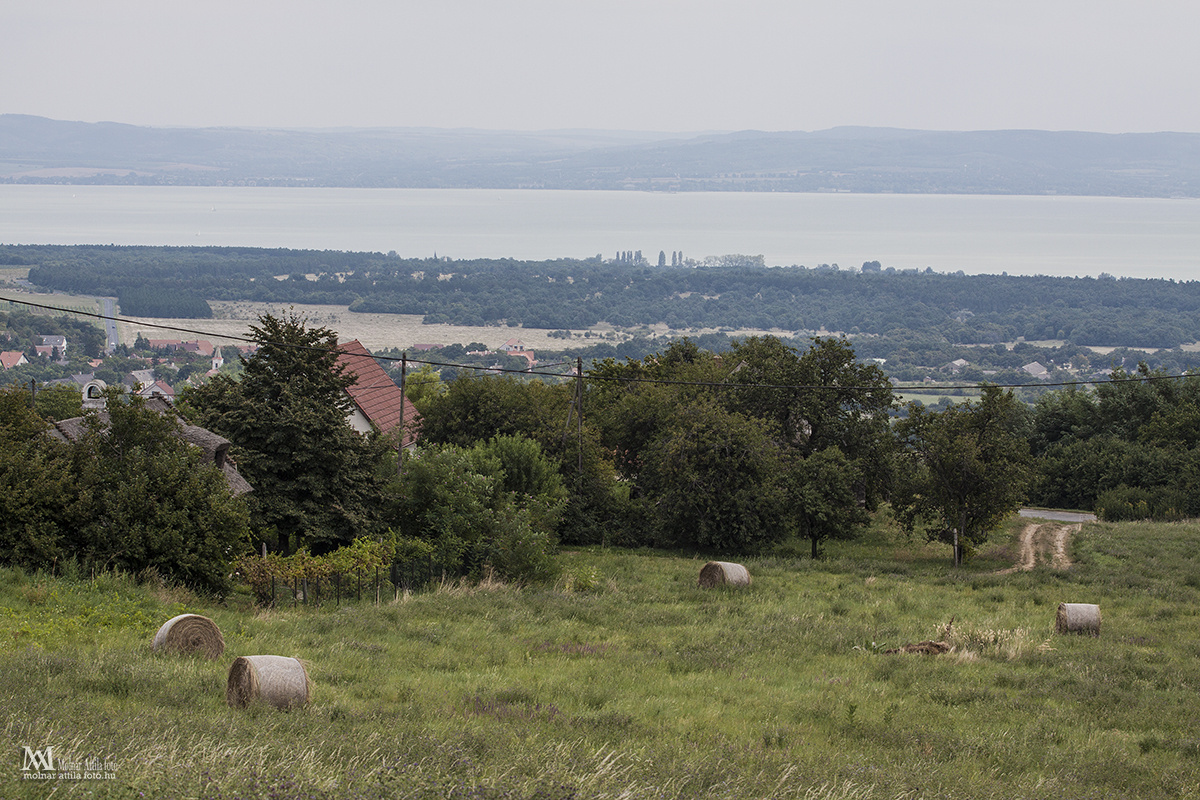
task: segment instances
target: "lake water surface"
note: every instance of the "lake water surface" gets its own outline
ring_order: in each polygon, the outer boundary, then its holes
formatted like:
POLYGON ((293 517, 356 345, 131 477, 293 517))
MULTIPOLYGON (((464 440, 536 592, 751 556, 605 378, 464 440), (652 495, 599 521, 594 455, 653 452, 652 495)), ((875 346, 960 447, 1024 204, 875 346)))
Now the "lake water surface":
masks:
POLYGON ((0 186, 0 243, 214 245, 380 251, 411 257, 438 256, 530 259, 612 257, 619 251, 640 250, 653 263, 661 252, 682 251, 689 259, 736 253, 762 255, 771 266, 834 264, 853 269, 872 259, 899 269, 931 267, 938 272, 1119 276, 1189 280, 1200 278, 1200 200, 1090 197, 743 193, 664 193, 516 190, 460 190, 216 187, 0 186))

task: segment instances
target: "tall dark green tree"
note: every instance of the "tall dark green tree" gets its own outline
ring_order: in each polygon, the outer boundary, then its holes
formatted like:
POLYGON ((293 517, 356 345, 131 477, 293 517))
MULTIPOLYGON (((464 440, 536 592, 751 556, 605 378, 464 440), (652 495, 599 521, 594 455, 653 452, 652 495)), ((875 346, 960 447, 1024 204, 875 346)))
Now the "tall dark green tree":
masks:
POLYGON ((641 453, 642 464, 638 474, 638 506, 651 524, 654 545, 739 553, 751 552, 783 539, 789 529, 784 506, 786 465, 778 444, 758 421, 731 413, 710 397, 672 406, 641 453))
POLYGON ((279 550, 287 553, 303 545, 320 554, 384 527, 381 509, 390 450, 380 437, 359 435, 346 421, 351 402, 345 388, 354 381, 337 362, 337 333, 324 327, 308 327, 306 319, 290 311, 281 317, 265 314, 250 330, 258 351, 242 361, 243 371, 239 381, 223 375, 184 393, 181 404, 192 412, 195 422, 232 440, 239 470, 255 488, 250 498, 255 527, 279 550))
POLYGON ((785 507, 787 462, 775 420, 759 418, 730 408, 726 393, 742 391, 724 386, 729 364, 684 338, 657 354, 623 363, 607 360, 594 368, 587 402, 605 445, 615 454, 616 466, 631 497, 631 523, 626 532, 626 543, 695 548, 733 553, 752 551, 783 539, 790 527, 785 507))
POLYGON ((900 473, 893 504, 901 521, 911 530, 923 523, 929 539, 952 544, 955 564, 960 565, 966 550, 985 542, 990 532, 1021 506, 1033 476, 1028 441, 1026 412, 1010 391, 1005 392, 994 386, 986 386, 979 402, 967 402, 939 411, 929 411, 918 404, 910 405, 909 416, 896 427, 901 446, 900 473))

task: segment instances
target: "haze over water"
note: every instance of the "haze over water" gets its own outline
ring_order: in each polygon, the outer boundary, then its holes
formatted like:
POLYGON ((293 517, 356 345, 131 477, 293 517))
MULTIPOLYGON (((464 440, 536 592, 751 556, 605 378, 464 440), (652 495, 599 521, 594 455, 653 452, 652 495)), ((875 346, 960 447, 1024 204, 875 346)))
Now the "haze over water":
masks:
POLYGON ((1193 280, 1200 276, 1200 200, 1103 197, 741 193, 668 193, 504 190, 354 189, 329 188, 41 186, 0 185, 0 243, 284 247, 288 248, 396 252, 403 257, 502 258, 529 259, 612 257, 619 251, 638 250, 653 264, 661 252, 679 251, 694 259, 734 253, 763 255, 768 266, 838 264, 846 270, 877 259, 885 267, 952 272, 1134 277, 1193 280))

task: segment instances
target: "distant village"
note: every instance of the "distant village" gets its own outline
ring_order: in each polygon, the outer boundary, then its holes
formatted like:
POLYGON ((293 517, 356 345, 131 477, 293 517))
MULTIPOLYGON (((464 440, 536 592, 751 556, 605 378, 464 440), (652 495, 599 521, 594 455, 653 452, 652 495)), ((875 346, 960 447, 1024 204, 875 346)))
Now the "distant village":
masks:
MULTIPOLYGON (((100 406, 98 401, 109 386, 120 386, 129 394, 173 405, 178 392, 186 386, 198 384, 222 372, 235 373, 241 368, 240 357, 252 355, 257 349, 257 344, 217 345, 206 339, 187 340, 145 337, 139 334, 133 347, 121 346, 110 353, 81 362, 73 353, 71 342, 64 335, 38 335, 29 350, 0 350, 0 362, 5 373, 27 366, 39 365, 64 367, 85 364, 90 371, 78 371, 68 376, 35 381, 40 389, 58 386, 69 386, 81 392, 84 408, 100 406)), ((339 343, 339 363, 357 379, 348 391, 354 406, 348 421, 357 430, 364 433, 374 428, 385 434, 395 430, 403 413, 408 447, 417 414, 412 404, 400 401, 399 364, 387 362, 396 369, 386 370, 369 350, 356 340, 339 343)), ((520 369, 532 370, 537 364, 536 354, 519 339, 513 337, 493 351, 475 343, 475 349, 429 343, 417 344, 412 347, 415 358, 431 357, 444 348, 465 361, 480 363, 485 372, 497 373, 514 369, 514 358, 520 369)))
MULTIPOLYGON (((176 394, 176 388, 216 374, 236 355, 252 353, 257 345, 245 345, 218 347, 208 340, 147 339, 139 336, 136 346, 85 361, 91 371, 39 382, 44 386, 73 385, 81 388, 100 379, 105 385, 116 384, 124 386, 127 391, 147 398, 157 396, 172 402, 176 394)), ((6 371, 34 363, 34 359, 50 364, 65 366, 80 363, 71 359, 71 342, 63 335, 41 335, 29 351, 7 350, 0 352, 0 363, 6 371)))

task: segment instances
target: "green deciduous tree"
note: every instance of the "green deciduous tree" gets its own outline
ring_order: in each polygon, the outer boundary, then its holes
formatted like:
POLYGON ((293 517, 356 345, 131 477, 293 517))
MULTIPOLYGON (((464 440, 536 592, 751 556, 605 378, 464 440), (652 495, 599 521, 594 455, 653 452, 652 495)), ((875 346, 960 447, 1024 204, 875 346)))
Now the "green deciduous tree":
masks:
POLYGON ((582 429, 572 403, 573 385, 553 385, 504 377, 477 377, 464 375, 449 383, 445 391, 429 399, 423 408, 422 441, 431 444, 452 444, 467 448, 499 436, 521 436, 537 442, 543 454, 553 462, 568 493, 567 507, 562 516, 558 533, 563 541, 575 543, 597 543, 611 540, 623 511, 610 455, 601 447, 590 407, 585 414, 582 429))
POLYGON ((772 337, 754 337, 735 343, 725 358, 729 383, 747 386, 724 394, 732 410, 775 422, 787 447, 804 457, 836 446, 854 469, 856 497, 870 510, 886 495, 890 484, 893 440, 889 425, 889 413, 896 405, 889 380, 876 365, 859 363, 851 345, 844 339, 814 337, 811 348, 801 353, 772 337))
POLYGON ((0 561, 31 568, 48 568, 69 552, 64 538, 71 527, 69 509, 75 495, 66 446, 50 439, 46 431, 48 426, 29 406, 29 393, 14 386, 0 391, 0 561))
POLYGON ((638 475, 639 507, 645 518, 651 521, 655 544, 739 553, 750 552, 783 539, 787 529, 784 501, 785 460, 777 444, 758 422, 729 412, 712 399, 702 399, 673 407, 639 455, 642 462, 638 475))
POLYGON ((224 477, 202 450, 181 440, 176 421, 146 408, 143 400, 110 390, 105 415, 89 412, 81 440, 70 445, 50 438, 46 424, 28 408, 28 394, 9 390, 0 393, 0 561, 49 570, 63 559, 74 558, 90 569, 112 568, 137 573, 151 567, 167 579, 217 593, 227 592, 230 563, 248 547, 248 515, 243 501, 232 496, 224 477))
POLYGON ((146 408, 143 400, 135 396, 125 397, 110 389, 105 420, 93 411, 86 416, 87 433, 71 449, 78 498, 72 509, 76 526, 74 553, 96 567, 113 567, 137 573, 151 566, 162 575, 202 589, 222 593, 229 589, 229 565, 249 547, 248 513, 244 501, 232 495, 223 475, 202 450, 179 439, 176 420, 146 408))
POLYGON ((432 543, 442 567, 478 577, 488 566, 507 579, 543 580, 553 572, 552 554, 557 542, 554 531, 566 498, 553 463, 542 455, 537 443, 522 437, 499 437, 469 448, 453 445, 421 446, 416 457, 406 463, 395 515, 403 535, 432 543))
POLYGON ((813 559, 819 557, 821 544, 827 540, 852 539, 870 521, 870 513, 857 499, 855 488, 860 482, 858 468, 835 445, 798 460, 790 471, 787 489, 790 516, 796 521, 798 536, 810 539, 813 559))
POLYGON ((1001 521, 1021 506, 1032 476, 1023 408, 1011 393, 987 385, 979 402, 968 402, 933 413, 914 403, 907 418, 898 424, 897 431, 902 447, 900 478, 892 501, 899 518, 910 530, 922 522, 929 538, 953 545, 955 565, 961 564, 965 548, 980 545, 1001 521))

